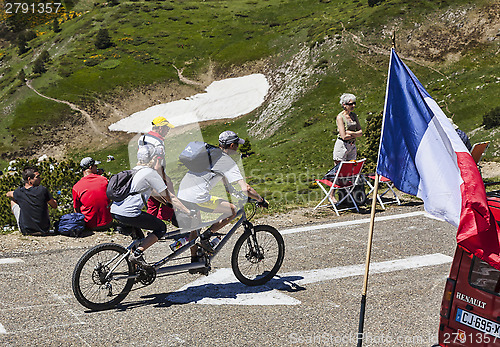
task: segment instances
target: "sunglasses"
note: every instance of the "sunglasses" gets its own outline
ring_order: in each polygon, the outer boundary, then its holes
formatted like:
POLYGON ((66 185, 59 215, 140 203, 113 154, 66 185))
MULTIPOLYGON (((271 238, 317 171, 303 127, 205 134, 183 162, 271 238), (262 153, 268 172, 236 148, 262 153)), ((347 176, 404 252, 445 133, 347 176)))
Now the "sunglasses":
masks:
POLYGON ((356 105, 356 102, 351 102, 353 103, 347 103, 345 104, 351 106, 356 105))

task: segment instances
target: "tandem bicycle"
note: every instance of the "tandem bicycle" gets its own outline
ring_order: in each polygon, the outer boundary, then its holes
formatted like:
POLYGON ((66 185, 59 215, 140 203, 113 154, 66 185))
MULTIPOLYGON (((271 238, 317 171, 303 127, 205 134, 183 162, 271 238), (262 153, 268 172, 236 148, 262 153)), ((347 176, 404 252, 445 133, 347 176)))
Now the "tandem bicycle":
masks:
MULTIPOLYGON (((274 227, 267 225, 254 225, 250 222, 256 211, 256 201, 244 199, 238 204, 239 208, 234 219, 235 223, 226 234, 218 234, 219 240, 212 253, 208 253, 200 246, 198 250, 202 261, 195 263, 184 263, 183 259, 191 259, 180 256, 196 244, 197 238, 190 241, 147 268, 134 265, 129 260, 129 256, 140 244, 142 239, 136 238, 127 247, 114 243, 106 243, 98 245, 90 249, 80 258, 75 267, 72 277, 72 288, 77 301, 85 307, 94 310, 103 310, 113 308, 125 299, 135 284, 141 284, 147 286, 153 283, 158 275, 167 274, 174 275, 194 269, 205 269, 207 274, 211 267, 212 260, 217 255, 239 228, 243 227, 243 233, 236 242, 232 251, 231 266, 234 274, 241 283, 250 286, 263 285, 273 278, 279 270, 284 259, 285 247, 283 237, 274 227), (171 265, 174 260, 181 261, 181 264, 171 265)), ((199 237, 202 227, 212 225, 214 221, 208 223, 199 224, 189 230, 180 228, 167 233, 164 238, 178 238, 196 229, 199 237)))

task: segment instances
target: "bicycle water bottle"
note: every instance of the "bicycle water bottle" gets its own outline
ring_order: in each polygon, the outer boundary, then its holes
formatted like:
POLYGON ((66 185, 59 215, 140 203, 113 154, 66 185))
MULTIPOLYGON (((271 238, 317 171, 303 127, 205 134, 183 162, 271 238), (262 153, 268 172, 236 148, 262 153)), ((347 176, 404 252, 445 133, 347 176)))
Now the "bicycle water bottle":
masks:
POLYGON ((173 252, 174 251, 175 251, 183 246, 189 241, 189 237, 184 237, 179 239, 170 245, 169 246, 173 252))
POLYGON ((219 244, 221 240, 220 236, 215 237, 214 239, 212 239, 210 243, 211 243, 212 248, 214 248, 219 244))

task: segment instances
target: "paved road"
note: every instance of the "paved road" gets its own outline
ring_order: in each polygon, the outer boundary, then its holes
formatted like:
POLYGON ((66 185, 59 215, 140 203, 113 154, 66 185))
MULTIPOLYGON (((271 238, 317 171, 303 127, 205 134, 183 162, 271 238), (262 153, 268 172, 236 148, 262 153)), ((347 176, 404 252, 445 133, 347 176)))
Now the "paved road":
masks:
MULTIPOLYGON (((71 276, 74 265, 85 249, 32 254, 6 261, 7 255, 0 255, 0 345, 13 346, 181 346, 272 346, 309 345, 354 346, 358 323, 369 216, 350 214, 333 220, 331 225, 282 230, 286 245, 286 257, 279 276, 265 286, 250 288, 240 285, 230 272, 231 241, 214 262, 214 271, 207 277, 184 274, 159 278, 151 286, 132 292, 118 308, 104 312, 88 312, 73 298, 71 288, 71 276)), ((367 335, 364 346, 430 346, 436 339, 441 298, 455 247, 455 230, 449 224, 427 217, 420 207, 405 207, 379 213, 375 229, 365 328, 367 335)), ((165 242, 155 246, 147 256, 151 260, 168 247, 165 242)))

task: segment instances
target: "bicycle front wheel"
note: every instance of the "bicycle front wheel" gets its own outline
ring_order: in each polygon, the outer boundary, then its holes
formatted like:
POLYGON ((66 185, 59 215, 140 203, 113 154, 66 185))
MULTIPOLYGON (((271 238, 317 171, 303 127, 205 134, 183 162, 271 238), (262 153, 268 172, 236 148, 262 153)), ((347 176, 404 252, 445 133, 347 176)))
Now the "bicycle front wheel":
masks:
POLYGON ((274 277, 280 268, 283 261, 285 248, 284 241, 280 233, 273 227, 266 225, 254 226, 255 235, 246 231, 237 241, 233 250, 231 263, 233 271, 237 279, 242 283, 249 286, 255 286, 264 284, 274 277))
POLYGON ((72 286, 74 295, 80 304, 92 310, 102 310, 114 307, 126 297, 130 291, 134 283, 134 277, 128 277, 134 274, 134 270, 133 265, 129 263, 128 259, 124 259, 124 255, 127 251, 125 247, 112 243, 106 243, 94 247, 85 253, 78 262, 74 270, 72 278, 72 286))

